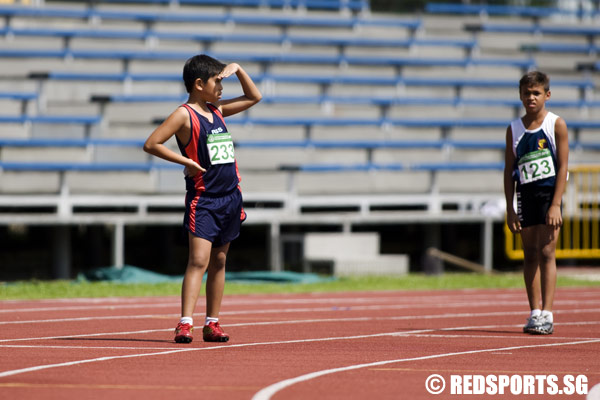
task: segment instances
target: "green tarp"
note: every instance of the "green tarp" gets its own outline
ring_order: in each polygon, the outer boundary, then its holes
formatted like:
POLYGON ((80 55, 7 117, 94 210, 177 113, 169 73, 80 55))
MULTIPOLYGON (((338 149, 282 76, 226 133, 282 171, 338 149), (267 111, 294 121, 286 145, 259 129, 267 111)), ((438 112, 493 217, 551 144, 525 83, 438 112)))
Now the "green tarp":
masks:
MULTIPOLYGON (((77 281, 112 281, 122 283, 150 283, 173 282, 181 281, 183 276, 166 275, 132 266, 127 265, 120 268, 114 267, 104 267, 92 269, 79 273, 77 281)), ((258 283, 313 283, 331 280, 333 278, 323 277, 315 274, 286 271, 275 272, 269 271, 249 271, 247 272, 226 272, 226 280, 231 282, 258 283)))

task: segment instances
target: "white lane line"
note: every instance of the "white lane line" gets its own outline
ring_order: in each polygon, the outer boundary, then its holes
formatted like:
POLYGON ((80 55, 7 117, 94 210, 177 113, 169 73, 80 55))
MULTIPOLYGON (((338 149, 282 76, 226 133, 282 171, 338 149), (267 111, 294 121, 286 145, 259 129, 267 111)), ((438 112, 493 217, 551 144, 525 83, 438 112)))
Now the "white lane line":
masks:
MULTIPOLYGON (((439 303, 456 302, 460 298, 460 304, 473 304, 473 301, 480 299, 487 300, 484 304, 502 304, 516 302, 522 303, 522 293, 499 293, 494 297, 494 301, 489 301, 490 295, 483 293, 475 293, 471 294, 466 291, 462 291, 457 295, 435 295, 423 297, 417 291, 414 297, 401 296, 393 297, 388 295, 384 297, 341 297, 289 299, 281 298, 271 298, 263 299, 259 298, 239 299, 234 298, 224 299, 224 306, 237 305, 278 304, 286 305, 297 304, 328 303, 332 304, 345 303, 401 302, 408 306, 435 305, 439 303)), ((104 302, 100 301, 93 301, 92 305, 88 304, 83 304, 77 299, 57 299, 52 301, 69 303, 68 307, 56 305, 44 307, 16 308, 6 308, 0 309, 0 313, 69 311, 96 310, 133 309, 151 307, 179 307, 180 303, 174 298, 167 298, 158 302, 135 302, 130 299, 112 298, 106 298, 104 302), (78 302, 82 305, 72 305, 78 302)), ((558 299, 554 305, 567 304, 580 304, 580 300, 561 301, 558 299)), ((582 300, 584 302, 591 302, 598 303, 598 299, 582 300)), ((589 296, 598 295, 590 291, 589 296)), ((5 301, 9 304, 14 301, 5 301)))
MULTIPOLYGON (((43 346, 39 345, 0 345, 0 348, 7 348, 26 349, 30 348, 41 349, 84 349, 82 350, 91 349, 120 350, 173 350, 173 347, 149 347, 117 346, 90 346, 54 345, 43 346)), ((176 344, 173 342, 174 346, 176 344)))
MULTIPOLYGON (((462 330, 504 328, 509 327, 513 328, 521 325, 486 325, 484 326, 468 326, 437 329, 424 329, 402 332, 390 332, 371 334, 347 336, 289 340, 268 342, 264 342, 233 344, 222 346, 216 346, 201 348, 174 349, 155 353, 147 353, 104 357, 52 364, 42 365, 19 369, 0 372, 0 378, 30 372, 53 368, 70 366, 94 362, 98 362, 116 359, 132 358, 170 354, 179 352, 194 351, 222 350, 245 347, 265 346, 287 344, 322 342, 326 341, 349 340, 383 337, 398 337, 429 333, 437 331, 445 331, 462 330)), ((482 350, 473 351, 473 353, 487 351, 502 351, 519 348, 536 347, 541 345, 534 345, 532 346, 521 346, 506 348, 482 350)), ((573 344, 584 343, 591 343, 600 342, 600 338, 576 342, 572 342, 573 344)), ((391 361, 380 362, 384 364, 360 364, 364 367, 374 365, 383 365, 387 363, 398 362, 402 361, 391 360, 391 361)), ((405 361, 441 357, 440 354, 423 358, 407 359, 405 361)), ((461 353, 447 353, 451 355, 460 354, 469 354, 469 352, 461 353)), ((326 370, 329 371, 338 372, 343 369, 326 370)), ((343 368, 355 369, 353 366, 343 368)), ((288 382, 291 380, 281 381, 288 382)))
MULTIPOLYGON (((70 366, 94 362, 106 361, 116 359, 143 357, 148 356, 169 354, 178 352, 216 350, 225 349, 260 346, 316 342, 342 340, 348 340, 369 338, 389 336, 398 336, 398 332, 388 332, 384 333, 338 337, 331 337, 308 339, 303 339, 267 342, 263 342, 239 344, 235 344, 202 348, 194 348, 178 349, 161 352, 153 353, 136 354, 104 357, 74 361, 55 364, 49 364, 19 369, 0 372, 0 378, 19 374, 29 372, 52 368, 70 366)), ((428 330, 419 330, 414 332, 425 332, 428 330)))
MULTIPOLYGON (((355 306, 316 307, 314 308, 294 308, 278 309, 223 311, 219 314, 223 316, 230 315, 249 315, 268 314, 297 313, 308 312, 312 313, 319 312, 346 311, 371 311, 397 309, 447 308, 473 307, 473 302, 462 302, 458 303, 424 304, 377 305, 355 306)), ((37 320, 22 320, 0 321, 0 325, 31 323, 80 321, 108 319, 135 318, 155 318, 160 315, 155 314, 151 315, 116 316, 78 317, 37 320)), ((490 301, 485 303, 479 301, 476 305, 480 308, 504 306, 512 306, 523 307, 523 301, 506 302, 490 301)), ((600 298, 599 300, 559 302, 555 302, 555 307, 567 305, 575 305, 579 306, 600 304, 600 298)), ((577 312, 577 310, 556 310, 555 313, 565 312, 566 313, 577 312)), ((177 316, 179 314, 162 314, 163 317, 177 316)), ((596 312, 600 309, 587 309, 591 312, 596 312)))
MULTIPOLYGON (((226 327, 237 327, 267 325, 281 325, 290 324, 342 322, 355 322, 397 320, 443 319, 466 318, 519 315, 523 315, 523 311, 513 311, 511 312, 460 313, 455 313, 424 315, 399 316, 383 317, 358 317, 336 318, 307 319, 297 320, 267 321, 249 322, 233 324, 227 324, 226 327)), ((134 331, 94 333, 84 334, 53 336, 22 338, 0 339, 0 343, 20 341, 32 341, 92 337, 118 335, 131 335, 161 332, 168 332, 174 329, 154 329, 134 331)), ((577 325, 596 324, 600 322, 592 321, 577 321, 575 322, 566 322, 556 323, 557 326, 564 325, 577 325)), ((583 313, 600 312, 600 309, 582 309, 580 310, 572 310, 561 312, 556 312, 556 314, 569 313, 583 313)), ((127 315, 121 318, 129 318, 127 315)), ((518 327, 522 325, 513 325, 518 327)), ((61 320, 57 322, 65 322, 61 320)))
POLYGON ((381 361, 369 363, 351 365, 343 367, 322 370, 302 375, 275 383, 262 389, 253 396, 251 400, 270 400, 272 396, 284 389, 298 383, 308 381, 326 375, 353 370, 390 364, 405 362, 427 360, 448 357, 475 354, 481 353, 498 352, 531 348, 574 345, 596 343, 600 343, 600 339, 592 339, 583 341, 556 343, 550 343, 531 345, 514 346, 490 349, 473 350, 416 357, 381 361))
MULTIPOLYGON (((349 303, 398 302, 398 297, 370 297, 312 298, 290 299, 280 298, 260 299, 224 299, 223 306, 241 305, 276 304, 288 305, 293 304, 312 304, 314 303, 325 304, 329 303, 334 304, 342 302, 349 303)), ((149 303, 147 302, 120 304, 116 304, 113 300, 106 304, 82 305, 72 306, 74 305, 65 306, 24 308, 2 309, 0 313, 25 312, 71 311, 109 309, 137 308, 148 307, 177 307, 181 305, 176 299, 172 298, 167 301, 149 303)))
MULTIPOLYGON (((348 302, 352 303, 391 302, 421 303, 426 302, 436 303, 451 300, 457 297, 464 301, 465 294, 461 293, 457 295, 434 295, 421 299, 414 297, 386 295, 382 297, 373 296, 369 297, 320 297, 316 296, 311 298, 283 298, 276 295, 266 298, 256 298, 252 295, 241 298, 231 297, 224 298, 223 305, 281 304, 285 305, 294 304, 331 303, 348 302)), ((0 312, 14 312, 23 311, 27 312, 75 310, 86 309, 133 307, 143 307, 156 305, 161 306, 168 304, 179 305, 179 299, 174 297, 163 298, 159 301, 143 301, 148 298, 118 298, 111 297, 100 299, 83 299, 79 298, 73 299, 38 300, 30 302, 43 303, 67 303, 69 306, 60 306, 56 305, 44 307, 2 309, 0 312), (74 302, 82 305, 74 306, 74 302)), ((489 294, 469 294, 470 299, 484 298, 489 300, 489 294)), ((520 299, 522 296, 516 294, 499 294, 494 298, 504 297, 520 299)), ((27 301, 7 300, 7 304, 19 304, 27 301)), ((359 292, 358 295, 364 295, 364 292, 359 292)), ((349 292, 340 292, 344 294, 349 292)), ((398 292, 403 294, 406 292, 398 292)))
MULTIPOLYGON (((0 325, 27 324, 57 323, 72 322, 93 321, 131 319, 154 319, 177 318, 180 314, 146 314, 144 315, 112 315, 96 317, 55 318, 51 319, 39 319, 12 321, 0 321, 0 325)), ((405 315, 393 317, 377 317, 374 319, 385 319, 406 320, 415 319, 460 318, 485 317, 512 315, 525 315, 525 311, 495 311, 497 312, 473 313, 460 313, 444 314, 422 315, 405 315)), ((588 313, 596 313, 600 312, 600 308, 583 308, 575 310, 555 310, 554 315, 588 313)), ((351 321, 355 320, 359 321, 363 317, 355 318, 321 318, 315 320, 317 321, 351 321)), ((220 315, 230 315, 243 314, 248 315, 248 312, 231 312, 223 311, 220 315)), ((253 322, 257 325, 267 325, 275 322, 264 321, 266 322, 253 322)), ((243 326, 246 324, 228 324, 226 326, 243 326)), ((10 339, 0 339, 0 342, 12 340, 10 339)), ((306 320, 297 320, 301 322, 306 320)))
MULTIPOLYGON (((538 340, 539 337, 532 335, 524 335, 519 332, 513 332, 516 334, 504 335, 476 335, 458 334, 454 335, 437 333, 425 333, 423 332, 449 331, 467 329, 519 328, 522 324, 515 324, 513 325, 505 325, 471 326, 467 327, 426 329, 417 331, 397 332, 397 336, 448 338, 464 338, 497 339, 538 340)), ((25 348, 48 349, 98 349, 121 350, 125 349, 142 350, 169 350, 173 347, 153 347, 97 346, 47 345, 32 345, 0 344, 0 348, 25 348)), ((260 325, 314 323, 317 322, 343 322, 360 321, 391 320, 395 317, 363 317, 361 318, 351 318, 310 320, 278 321, 259 323, 260 325)), ((155 330, 148 330, 117 333, 92 334, 96 336, 119 334, 139 334, 155 332, 169 332, 173 329, 159 329, 155 330)), ((547 340, 595 340, 600 338, 586 337, 564 337, 553 335, 544 337, 547 340)), ((578 322, 570 322, 556 323, 555 326, 576 325, 599 325, 600 321, 580 321, 578 322)), ((228 327, 247 326, 255 326, 257 323, 240 323, 228 325, 228 327)), ((72 336, 37 338, 42 340, 47 339, 64 339, 73 338, 76 336, 72 336)), ((80 335, 85 337, 93 335, 80 335)), ((28 340, 26 339, 14 339, 17 340, 28 340)))
MULTIPOLYGON (((522 298, 522 289, 518 288, 477 288, 473 289, 462 289, 454 290, 450 293, 439 293, 439 291, 409 290, 338 292, 339 297, 322 298, 320 293, 310 293, 255 295, 231 295, 224 299, 224 303, 231 304, 243 304, 292 303, 335 302, 340 300, 357 299, 356 295, 364 297, 358 299, 389 299, 393 301, 403 300, 401 301, 420 302, 425 301, 438 302, 458 297, 463 299, 467 296, 471 299, 483 298, 487 300, 491 294, 495 298, 522 298), (313 296, 310 298, 286 298, 282 296, 301 296, 303 295, 313 296), (354 297, 343 297, 350 294, 354 297), (393 297, 389 294, 399 294, 393 297), (377 297, 381 295, 385 297, 377 297)), ((137 303, 150 305, 157 304, 163 304, 167 301, 179 301, 177 296, 161 296, 159 297, 110 297, 92 298, 88 297, 29 300, 3 300, 3 304, 21 304, 25 303, 48 304, 63 303, 71 305, 76 303, 83 304, 104 304, 109 303, 121 305, 125 303, 137 303)), ((598 297, 597 288, 558 288, 557 292, 573 297, 598 297)))
POLYGON ((174 318, 179 317, 180 314, 151 314, 139 315, 97 316, 81 317, 59 318, 52 319, 28 320, 0 321, 0 325, 23 324, 46 323, 56 323, 73 322, 105 320, 122 319, 146 319, 169 318, 174 318))
POLYGON ((83 338, 104 336, 121 335, 131 335, 161 332, 169 331, 173 331, 174 329, 151 329, 147 330, 132 331, 120 332, 113 332, 95 333, 81 334, 71 335, 55 336, 51 336, 32 338, 24 338, 4 339, 0 340, 0 342, 7 342, 41 340, 68 339, 73 338, 83 338))
POLYGON ((53 364, 40 365, 26 368, 6 371, 0 373, 0 378, 28 372, 32 372, 51 368, 71 366, 103 361, 119 359, 142 357, 148 356, 163 355, 181 352, 190 351, 190 349, 174 349, 172 350, 159 352, 155 353, 137 354, 117 356, 111 356, 89 359, 53 364))

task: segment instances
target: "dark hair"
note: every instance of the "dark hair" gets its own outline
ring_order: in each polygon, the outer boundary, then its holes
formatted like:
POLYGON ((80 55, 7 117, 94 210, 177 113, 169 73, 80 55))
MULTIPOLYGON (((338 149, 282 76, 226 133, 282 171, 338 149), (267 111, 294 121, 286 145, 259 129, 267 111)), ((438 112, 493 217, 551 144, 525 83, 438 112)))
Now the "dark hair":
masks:
POLYGON ((538 71, 532 71, 522 76, 519 82, 519 93, 523 87, 526 87, 542 85, 547 93, 550 89, 550 82, 549 78, 545 73, 538 71))
POLYGON ((222 72, 226 65, 211 57, 203 54, 190 57, 186 62, 183 69, 183 79, 187 92, 191 93, 195 82, 198 78, 205 82, 210 78, 222 72))

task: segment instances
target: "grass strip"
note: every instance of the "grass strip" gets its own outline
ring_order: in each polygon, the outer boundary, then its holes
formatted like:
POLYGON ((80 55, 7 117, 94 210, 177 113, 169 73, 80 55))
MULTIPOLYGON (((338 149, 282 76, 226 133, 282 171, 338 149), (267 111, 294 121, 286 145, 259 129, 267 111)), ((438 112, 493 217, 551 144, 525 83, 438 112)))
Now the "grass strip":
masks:
MULTIPOLYGON (((490 275, 484 275, 472 273, 448 273, 440 275, 409 274, 405 276, 382 276, 345 277, 329 281, 314 283, 256 283, 226 282, 225 295, 252 294, 295 293, 358 291, 419 290, 446 290, 492 288, 524 288, 522 273, 506 273, 490 275)), ((25 281, 10 283, 0 283, 0 300, 24 300, 64 298, 134 297, 139 296, 180 296, 181 282, 147 283, 126 284, 115 282, 82 282, 62 280, 63 281, 25 281)), ((600 287, 600 281, 593 281, 564 276, 558 276, 557 287, 600 287)))

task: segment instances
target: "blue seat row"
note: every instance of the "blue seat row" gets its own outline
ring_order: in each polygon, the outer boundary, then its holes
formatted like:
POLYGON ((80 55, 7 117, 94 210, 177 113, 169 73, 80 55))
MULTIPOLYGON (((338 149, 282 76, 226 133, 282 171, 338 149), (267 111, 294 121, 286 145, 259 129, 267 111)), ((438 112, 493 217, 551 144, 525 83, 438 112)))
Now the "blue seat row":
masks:
POLYGON ((74 171, 93 171, 97 172, 120 171, 140 171, 147 172, 157 168, 164 168, 171 169, 179 167, 175 164, 157 164, 149 162, 96 162, 92 163, 78 162, 16 162, 0 162, 0 170, 9 171, 55 171, 59 172, 74 171))
POLYGON ((399 171, 403 170, 422 171, 467 171, 496 170, 501 171, 505 165, 501 162, 494 163, 478 162, 450 162, 428 163, 414 163, 409 165, 401 163, 380 163, 366 162, 368 163, 350 164, 324 163, 312 164, 285 165, 281 166, 281 170, 311 172, 334 172, 357 171, 375 171, 379 170, 386 171, 399 171))
POLYGON ((594 17, 599 15, 598 8, 591 10, 580 9, 574 10, 556 7, 523 6, 513 5, 478 4, 454 3, 442 3, 428 2, 425 8, 427 13, 436 13, 466 15, 485 15, 508 16, 516 16, 536 19, 547 18, 557 15, 570 15, 580 17, 594 17))
MULTIPOLYGON (((305 148, 328 149, 334 148, 345 149, 442 149, 450 148, 461 149, 477 149, 500 150, 505 149, 505 143, 502 138, 498 140, 461 140, 453 139, 431 140, 316 140, 309 139, 305 140, 249 140, 235 141, 236 147, 243 148, 305 148)), ((130 138, 45 138, 34 137, 32 138, 0 138, 0 147, 58 147, 62 148, 73 147, 128 147, 141 149, 146 139, 130 138)), ((571 141, 569 147, 590 150, 600 150, 600 143, 571 141)))
MULTIPOLYGON (((211 5, 229 7, 258 7, 308 9, 339 10, 367 11, 371 8, 368 0, 103 0, 103 2, 145 4, 164 4, 171 5, 176 4, 200 6, 211 5)), ((89 3, 94 4, 93 0, 89 3)))
POLYGON ((33 100, 38 98, 38 94, 34 92, 16 92, 8 91, 6 92, 0 92, 0 99, 11 99, 15 100, 26 101, 33 100))
POLYGON ((474 33, 482 32, 499 33, 524 33, 533 35, 538 34, 545 35, 543 34, 569 36, 583 36, 591 40, 595 37, 600 35, 600 27, 596 26, 566 26, 554 24, 550 25, 530 24, 531 25, 515 24, 487 23, 479 23, 477 24, 469 23, 464 25, 464 30, 474 33))
MULTIPOLYGON (((467 98, 459 97, 448 98, 438 97, 359 96, 337 96, 325 95, 305 96, 301 95, 293 96, 266 96, 260 101, 264 104, 321 104, 325 103, 342 104, 364 104, 385 107, 397 105, 426 105, 469 106, 495 106, 522 107, 522 102, 517 98, 506 99, 496 98, 477 98, 471 97, 467 98)), ((143 95, 93 95, 90 100, 94 102, 106 103, 169 102, 177 103, 187 101, 188 94, 176 95, 153 94, 148 93, 143 95)), ((600 100, 568 100, 552 99, 551 104, 555 107, 567 108, 600 107, 600 100)))
POLYGON ((534 43, 532 44, 527 44, 521 45, 521 50, 527 52, 531 57, 534 52, 538 52, 571 53, 580 54, 595 55, 600 52, 600 46, 593 44, 576 44, 572 43, 568 44, 558 43, 534 43))
POLYGON ((477 45, 477 41, 473 39, 434 39, 410 37, 405 39, 346 37, 318 37, 284 34, 257 34, 235 33, 193 32, 159 31, 150 29, 142 30, 88 29, 60 28, 14 28, 7 26, 0 28, 0 35, 26 36, 37 37, 58 37, 64 39, 64 50, 69 51, 71 38, 118 39, 151 40, 151 39, 192 41, 204 43, 205 51, 209 51, 213 42, 266 43, 288 45, 301 45, 334 46, 339 48, 339 54, 342 55, 346 46, 365 47, 387 47, 410 48, 414 46, 435 46, 458 47, 464 49, 468 55, 477 45))
POLYGON ((38 115, 34 116, 28 115, 0 115, 0 123, 12 123, 21 124, 25 123, 40 124, 72 124, 95 125, 99 124, 102 120, 102 116, 91 115, 93 116, 79 115, 38 115))
POLYGON ((94 8, 85 9, 62 7, 52 7, 0 6, 0 16, 4 16, 7 21, 6 26, 11 26, 10 21, 11 17, 54 18, 135 21, 144 23, 148 27, 159 22, 182 23, 206 23, 239 24, 265 26, 280 26, 284 31, 290 26, 313 26, 343 28, 354 28, 358 26, 375 26, 404 27, 414 32, 422 26, 421 19, 383 18, 370 18, 357 16, 341 18, 338 16, 332 17, 291 15, 247 14, 190 12, 106 10, 94 8))
MULTIPOLYGON (((277 83, 317 84, 326 87, 336 84, 345 85, 390 86, 416 86, 453 87, 457 92, 457 98, 460 94, 460 90, 464 87, 481 88, 518 88, 518 83, 513 80, 497 79, 466 78, 410 77, 396 76, 392 77, 366 76, 291 75, 267 73, 253 75, 252 77, 255 82, 271 81, 277 83)), ((181 74, 165 73, 131 73, 127 72, 117 73, 87 73, 63 71, 51 71, 49 72, 35 72, 30 74, 30 78, 43 80, 47 79, 58 80, 87 81, 159 81, 182 82, 181 74)), ((569 87, 576 88, 584 92, 596 88, 593 79, 552 79, 552 87, 569 87)), ((326 90, 322 90, 323 94, 326 95, 326 90)))
MULTIPOLYGON (((442 118, 338 118, 316 117, 258 117, 238 116, 229 118, 229 123, 240 125, 246 124, 272 126, 302 126, 306 127, 319 126, 399 126, 421 128, 431 127, 445 129, 465 127, 472 128, 505 128, 507 124, 506 119, 442 118)), ((11 115, 1 115, 0 123, 69 124, 99 125, 102 120, 102 116, 94 116, 42 115, 37 116, 23 115, 15 116, 11 115)), ((569 127, 575 130, 584 129, 600 129, 600 121, 592 120, 569 120, 569 127)), ((153 123, 157 124, 161 123, 163 119, 154 119, 153 123)))
MULTIPOLYGON (((377 141, 355 140, 348 141, 344 140, 272 140, 270 141, 246 141, 236 142, 237 148, 319 148, 323 149, 340 148, 364 149, 370 151, 376 149, 426 149, 431 148, 440 149, 447 148, 483 150, 484 149, 503 150, 505 145, 504 141, 452 140, 431 141, 413 140, 383 140, 377 141)), ((372 171, 380 170, 395 171, 403 170, 410 171, 467 171, 500 170, 504 168, 504 162, 467 162, 455 161, 441 162, 379 163, 369 161, 362 163, 347 164, 339 163, 323 163, 289 164, 281 165, 278 169, 286 171, 322 172, 372 171)), ((156 169, 182 169, 179 165, 151 158, 146 162, 24 162, 0 161, 0 170, 11 171, 94 171, 98 172, 117 171, 150 171, 156 169)), ((110 146, 133 147, 141 150, 144 140, 140 139, 89 139, 49 138, 9 139, 0 139, 0 147, 69 147, 110 146)), ((600 151, 600 143, 588 143, 572 142, 570 147, 595 151, 600 151)))
MULTIPOLYGON (((280 126, 382 126, 386 125, 424 128, 428 127, 451 128, 506 128, 509 121, 491 118, 487 119, 479 118, 341 118, 279 117, 268 118, 262 117, 229 117, 229 123, 236 124, 246 124, 280 126)), ((569 127, 575 129, 600 129, 600 121, 586 120, 569 120, 569 127)), ((154 122, 161 122, 161 119, 154 122)))
MULTIPOLYGON (((473 58, 469 57, 449 58, 432 58, 380 56, 379 57, 291 53, 287 54, 262 54, 253 52, 232 54, 224 53, 209 53, 208 54, 218 59, 226 61, 235 59, 240 62, 250 62, 262 65, 264 74, 268 72, 271 65, 275 63, 292 64, 358 65, 379 66, 391 66, 399 69, 410 66, 417 67, 461 67, 465 68, 471 66, 501 66, 518 68, 523 71, 535 67, 536 63, 534 59, 494 58, 473 58)), ((159 51, 113 50, 63 50, 41 49, 0 49, 0 57, 9 58, 63 58, 86 59, 114 59, 123 61, 123 73, 129 72, 129 62, 133 60, 169 60, 178 61, 185 60, 195 53, 176 51, 159 51)))
MULTIPOLYGON (((397 163, 373 163, 351 164, 338 164, 332 163, 314 164, 282 165, 279 170, 312 172, 355 171, 388 170, 412 170, 416 171, 421 170, 433 171, 440 170, 499 170, 503 169, 503 163, 461 162, 441 162, 439 163, 420 163, 408 165, 397 163)), ((157 169, 182 169, 179 165, 170 163, 136 162, 102 162, 94 163, 72 162, 0 162, 0 170, 9 171, 55 171, 59 172, 74 171, 91 171, 96 172, 119 171, 143 171, 147 172, 157 169)))

